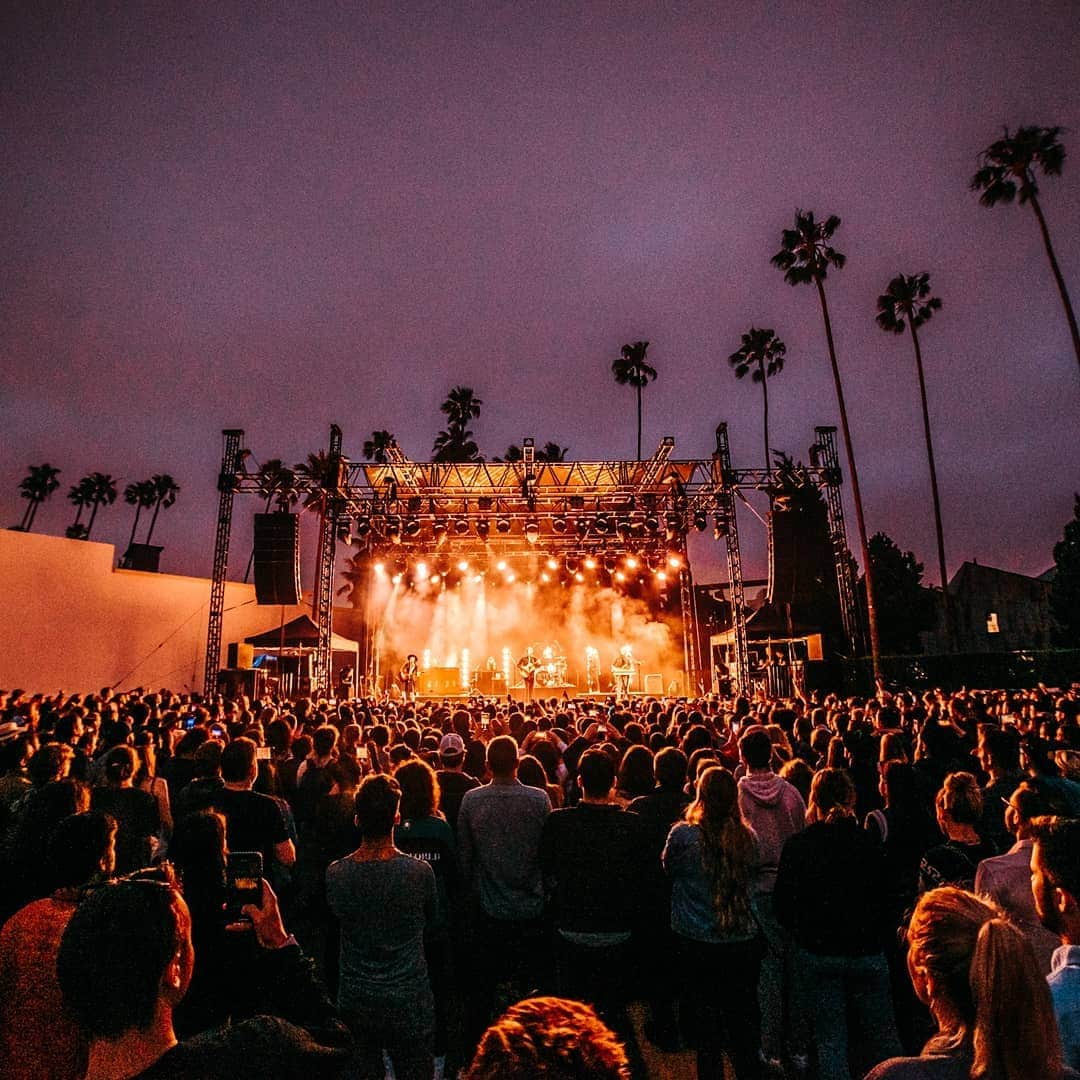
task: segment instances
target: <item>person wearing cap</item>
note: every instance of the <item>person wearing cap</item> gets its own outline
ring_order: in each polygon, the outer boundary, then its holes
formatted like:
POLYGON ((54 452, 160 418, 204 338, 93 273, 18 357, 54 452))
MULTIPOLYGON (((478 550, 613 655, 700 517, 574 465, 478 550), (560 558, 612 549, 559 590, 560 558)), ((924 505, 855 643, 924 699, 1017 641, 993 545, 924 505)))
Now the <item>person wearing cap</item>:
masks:
POLYGON ((439 765, 436 775, 440 793, 439 807, 447 822, 456 834, 458 816, 462 800, 466 792, 480 786, 479 780, 464 771, 464 766, 466 747, 463 737, 455 731, 442 736, 438 747, 439 765))

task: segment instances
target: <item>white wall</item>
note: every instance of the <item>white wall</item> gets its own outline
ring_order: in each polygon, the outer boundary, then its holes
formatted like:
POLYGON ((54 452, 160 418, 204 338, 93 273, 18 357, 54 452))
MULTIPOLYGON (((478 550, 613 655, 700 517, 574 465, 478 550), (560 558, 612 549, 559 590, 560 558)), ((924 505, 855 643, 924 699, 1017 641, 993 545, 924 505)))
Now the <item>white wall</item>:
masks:
MULTIPOLYGON (((202 691, 210 588, 209 579, 114 569, 116 554, 113 545, 0 529, 0 593, 4 610, 0 617, 0 688, 22 687, 30 692, 95 691, 106 685, 127 689, 137 686, 202 691)), ((221 667, 226 643, 280 625, 281 608, 256 606, 253 586, 229 582, 226 586, 221 667)), ((285 608, 285 619, 292 619, 309 607, 285 608)))

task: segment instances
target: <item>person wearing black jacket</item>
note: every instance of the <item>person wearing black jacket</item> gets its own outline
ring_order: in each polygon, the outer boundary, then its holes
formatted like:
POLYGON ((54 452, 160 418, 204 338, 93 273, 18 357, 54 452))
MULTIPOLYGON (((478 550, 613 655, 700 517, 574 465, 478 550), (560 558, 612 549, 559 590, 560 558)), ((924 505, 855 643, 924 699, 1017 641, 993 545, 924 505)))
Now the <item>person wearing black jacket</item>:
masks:
POLYGON ((553 811, 545 822, 540 843, 540 863, 550 900, 549 907, 555 928, 558 986, 561 995, 594 1003, 601 1015, 629 1044, 633 1039, 625 1008, 628 995, 630 943, 640 919, 640 896, 655 874, 648 865, 644 826, 640 818, 623 810, 611 800, 617 773, 612 759, 600 749, 590 749, 580 758, 577 771, 583 797, 576 807, 553 811))
POLYGON ((102 887, 83 902, 72 917, 61 940, 56 968, 65 1004, 91 1038, 86 1080, 175 1080, 192 1077, 229 1080, 270 1076, 310 1080, 344 1075, 351 1060, 351 1043, 308 959, 283 927, 275 894, 264 880, 260 905, 245 905, 242 913, 251 920, 252 931, 261 949, 250 977, 259 990, 266 1014, 178 1041, 173 1026, 173 1011, 188 989, 194 965, 190 911, 178 890, 162 881, 128 880, 102 887))
POLYGON ((855 788, 847 772, 839 769, 822 769, 814 776, 806 829, 789 837, 782 850, 774 895, 776 918, 791 931, 798 949, 796 968, 806 990, 806 1002, 812 1013, 820 1080, 848 1080, 888 1057, 897 1055, 899 1044, 890 993, 888 967, 882 948, 889 929, 887 876, 882 844, 859 827, 855 815, 855 788), (849 1049, 858 1046, 867 1059, 849 1068, 849 1049), (849 1039, 849 1016, 854 1029, 849 1039))

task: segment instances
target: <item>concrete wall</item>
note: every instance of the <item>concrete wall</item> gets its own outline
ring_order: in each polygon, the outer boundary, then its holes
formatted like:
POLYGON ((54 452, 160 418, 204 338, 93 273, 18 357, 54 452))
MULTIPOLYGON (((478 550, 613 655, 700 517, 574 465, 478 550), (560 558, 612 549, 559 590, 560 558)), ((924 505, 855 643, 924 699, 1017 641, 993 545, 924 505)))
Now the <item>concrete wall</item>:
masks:
MULTIPOLYGON (((90 691, 109 685, 123 690, 138 686, 202 691, 210 588, 209 579, 114 569, 117 556, 113 545, 0 529, 0 688, 21 687, 31 692, 90 691)), ((256 606, 253 586, 230 582, 226 585, 222 664, 226 643, 279 625, 281 608, 256 606)), ((309 607, 285 608, 285 619, 291 619, 309 607)))

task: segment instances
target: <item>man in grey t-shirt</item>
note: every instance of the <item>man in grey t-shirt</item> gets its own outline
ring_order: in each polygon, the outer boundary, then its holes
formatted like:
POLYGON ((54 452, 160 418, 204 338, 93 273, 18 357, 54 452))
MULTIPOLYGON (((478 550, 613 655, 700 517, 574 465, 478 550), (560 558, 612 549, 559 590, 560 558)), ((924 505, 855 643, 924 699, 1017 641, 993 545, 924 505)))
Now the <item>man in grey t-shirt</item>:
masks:
POLYGON ((522 997, 546 986, 548 964, 542 924, 544 893, 539 858, 540 836, 552 808, 546 792, 522 784, 517 778, 518 747, 514 738, 499 735, 487 747, 487 763, 493 781, 464 793, 458 819, 458 840, 463 879, 469 885, 473 902, 471 949, 476 967, 469 1007, 469 1033, 478 1037, 491 1018, 494 990, 499 981, 512 981, 522 997))
POLYGON ((424 930, 436 920, 437 903, 434 873, 428 865, 395 849, 392 837, 400 800, 400 788, 393 778, 377 774, 365 778, 356 795, 356 822, 362 838, 359 849, 330 865, 326 872, 327 900, 341 927, 338 1008, 356 1039, 359 1075, 383 1075, 381 1051, 387 1051, 398 1078, 431 1077, 433 1068, 434 1005, 424 953, 424 930))

